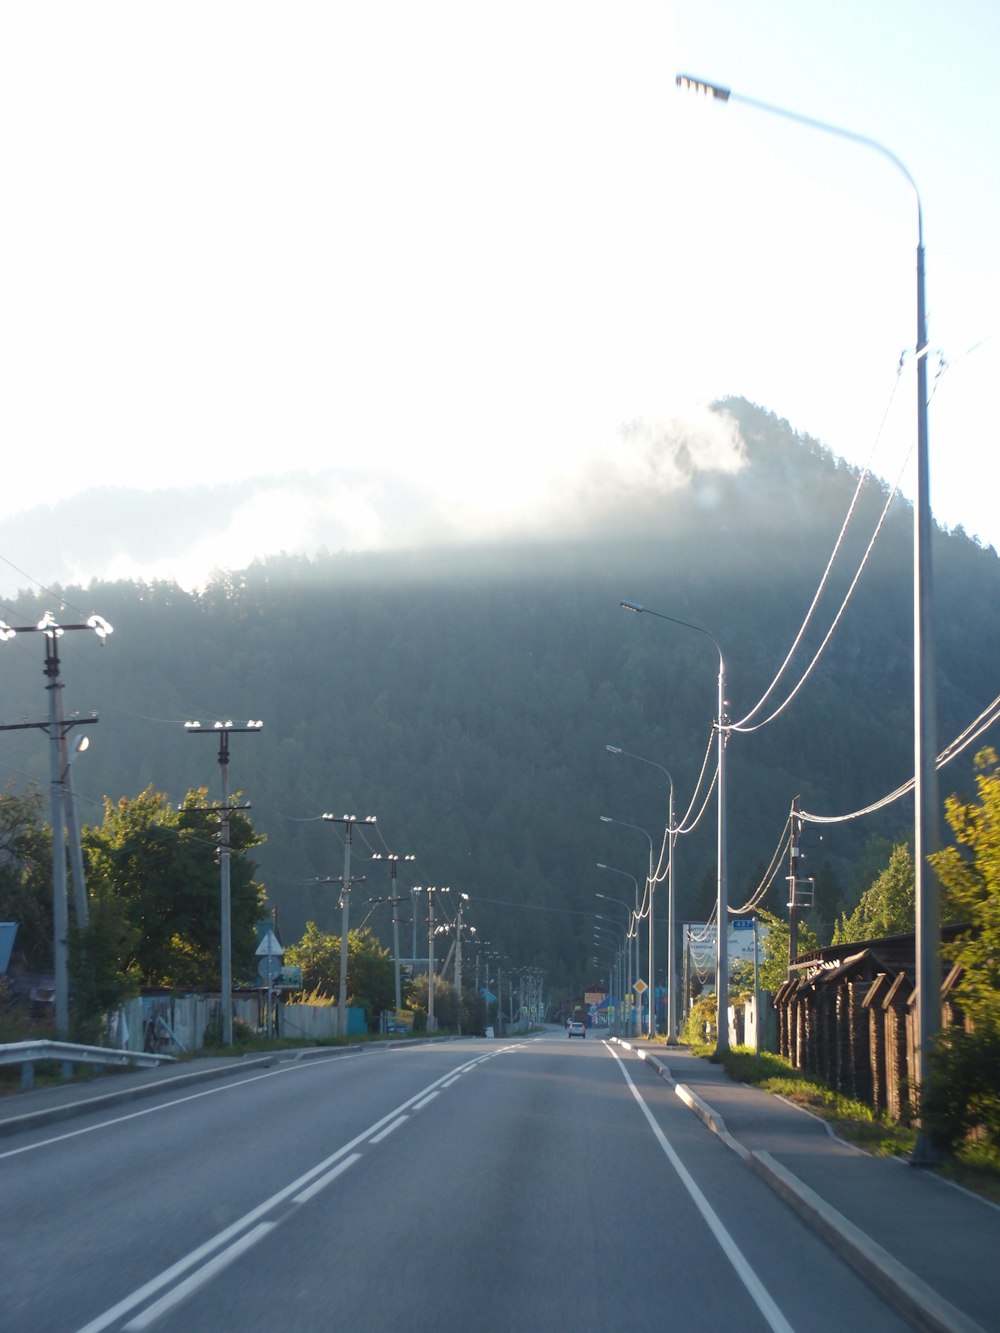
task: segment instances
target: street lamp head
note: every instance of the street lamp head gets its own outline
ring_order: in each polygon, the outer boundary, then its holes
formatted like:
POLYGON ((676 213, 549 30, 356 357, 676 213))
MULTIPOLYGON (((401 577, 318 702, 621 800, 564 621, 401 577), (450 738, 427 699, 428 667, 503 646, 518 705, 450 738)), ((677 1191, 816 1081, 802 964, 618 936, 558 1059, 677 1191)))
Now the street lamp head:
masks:
POLYGON ((102 617, 96 614, 90 616, 86 622, 87 626, 93 629, 103 643, 113 631, 113 627, 102 617))
POLYGON ((676 86, 685 91, 691 91, 705 96, 709 96, 722 101, 728 101, 731 94, 729 89, 685 74, 677 74, 675 80, 676 86))
POLYGON ((599 816, 600 822, 615 822, 611 817, 604 815, 599 816))
POLYGON ((610 744, 606 744, 605 749, 609 752, 613 754, 619 754, 619 755, 623 753, 621 747, 615 746, 610 744))
POLYGON ((0 642, 4 642, 14 638, 17 631, 2 621, 0 621, 0 642))
POLYGON ((201 722, 196 720, 192 720, 184 722, 185 729, 192 730, 201 729, 201 722))
POLYGON ((632 601, 622 600, 620 603, 620 607, 634 613, 642 613, 645 609, 643 605, 632 601))

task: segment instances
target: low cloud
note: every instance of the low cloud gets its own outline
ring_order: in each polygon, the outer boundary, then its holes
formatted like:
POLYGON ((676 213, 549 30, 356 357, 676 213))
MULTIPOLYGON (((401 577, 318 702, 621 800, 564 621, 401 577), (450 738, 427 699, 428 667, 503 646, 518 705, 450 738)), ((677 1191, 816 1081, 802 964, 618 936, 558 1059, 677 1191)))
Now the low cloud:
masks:
POLYGON ((478 476, 466 462, 460 481, 453 472, 445 489, 427 481, 359 470, 263 476, 227 486, 175 488, 152 492, 103 487, 0 521, 0 590, 6 597, 31 583, 87 586, 93 580, 171 580, 188 589, 202 588, 217 570, 246 568, 254 559, 284 553, 309 556, 319 551, 369 551, 540 538, 577 531, 607 522, 623 511, 653 510, 662 497, 690 487, 694 479, 736 472, 746 464, 745 451, 735 421, 725 413, 706 407, 677 417, 631 421, 612 440, 585 453, 579 467, 546 472, 543 458, 535 468, 491 456, 488 470, 478 476))

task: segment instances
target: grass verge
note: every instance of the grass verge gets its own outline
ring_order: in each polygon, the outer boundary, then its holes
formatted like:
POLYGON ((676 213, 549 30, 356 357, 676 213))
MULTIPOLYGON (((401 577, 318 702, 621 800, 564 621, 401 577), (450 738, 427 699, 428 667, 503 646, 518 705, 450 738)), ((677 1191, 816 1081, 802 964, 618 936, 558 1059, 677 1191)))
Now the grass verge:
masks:
MULTIPOLYGON (((783 1058, 773 1053, 762 1052, 759 1056, 751 1048, 737 1047, 727 1052, 722 1062, 730 1077, 787 1099, 830 1123, 839 1137, 873 1155, 909 1157, 916 1141, 916 1130, 875 1113, 871 1107, 839 1094, 818 1078, 795 1069, 783 1058)), ((982 1145, 970 1144, 934 1168, 936 1173, 992 1202, 1000 1204, 1000 1154, 982 1145)), ((697 1054, 707 1058, 713 1054, 712 1047, 694 1047, 697 1054)))

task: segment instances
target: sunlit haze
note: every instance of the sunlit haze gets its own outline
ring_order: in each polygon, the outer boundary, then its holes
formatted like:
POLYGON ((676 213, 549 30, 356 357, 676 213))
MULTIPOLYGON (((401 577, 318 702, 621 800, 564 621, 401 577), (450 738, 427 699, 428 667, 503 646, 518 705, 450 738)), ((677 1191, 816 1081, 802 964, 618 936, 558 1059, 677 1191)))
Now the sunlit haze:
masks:
MULTIPOLYGON (((995 150, 1000 11, 985 3, 805 6, 790 0, 618 0, 410 1, 284 5, 200 3, 6 6, 0 14, 4 276, 0 328, 5 383, 0 405, 5 481, 0 500, 0 556, 34 578, 175 577, 188 585, 273 550, 356 549, 542 529, 594 485, 678 485, 668 461, 655 465, 641 442, 695 432, 703 466, 732 466, 736 445, 704 405, 732 393, 759 403, 856 463, 894 482, 913 443, 916 204, 904 175, 879 152, 731 101, 727 105, 677 90, 681 69, 886 145, 919 186, 924 212, 930 347, 932 503, 939 520, 1000 546, 993 488, 996 427, 990 394, 998 372, 1000 188, 995 150), (159 550, 103 526, 92 547, 79 526, 71 538, 51 505, 99 487, 163 493, 163 506, 183 506, 190 487, 249 482, 218 521, 159 550)), ((0 585, 8 593, 26 581, 4 565, 0 585)))

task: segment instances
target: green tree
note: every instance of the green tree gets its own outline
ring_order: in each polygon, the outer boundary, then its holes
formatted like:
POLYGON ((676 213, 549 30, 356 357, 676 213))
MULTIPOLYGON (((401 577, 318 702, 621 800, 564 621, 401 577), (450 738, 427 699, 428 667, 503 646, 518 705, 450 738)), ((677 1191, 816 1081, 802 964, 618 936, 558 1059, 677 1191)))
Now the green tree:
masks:
POLYGON ((20 795, 9 784, 0 797, 0 919, 18 923, 17 949, 25 958, 29 969, 39 971, 51 970, 53 962, 52 882, 51 869, 52 844, 50 831, 43 821, 43 800, 39 790, 32 788, 20 795))
POLYGON ((138 992, 140 984, 139 970, 135 958, 138 930, 129 920, 126 904, 106 881, 90 881, 88 885, 88 923, 86 927, 71 926, 69 942, 69 966, 71 985, 71 1023, 73 1040, 96 1045, 104 1028, 107 1017, 138 992))
MULTIPOLYGON (((790 932, 789 922, 762 908, 758 908, 757 912, 761 925, 766 928, 766 934, 762 933, 762 942, 758 964, 758 980, 760 989, 773 993, 784 983, 788 976, 788 963, 790 932)), ((800 919, 798 926, 798 954, 808 953, 820 946, 814 931, 800 919)), ((749 981, 752 987, 752 971, 749 981)))
POLYGON ((305 994, 317 994, 329 999, 337 998, 339 990, 339 969, 340 937, 320 930, 315 921, 309 920, 300 942, 285 949, 284 964, 300 967, 302 975, 302 989, 305 994))
POLYGON ((976 756, 978 803, 952 795, 946 802, 946 816, 958 845, 945 848, 930 859, 945 890, 944 915, 954 921, 968 923, 969 929, 944 951, 950 960, 961 964, 963 971, 957 993, 958 1001, 976 1028, 1000 1034, 1000 769, 996 752, 988 746, 976 756))
POLYGON ((945 890, 944 916, 968 927, 943 951, 946 958, 962 968, 954 996, 970 1022, 970 1030, 955 1027, 940 1033, 931 1056, 933 1075, 930 1092, 920 1110, 937 1142, 944 1148, 956 1148, 972 1138, 986 1141, 994 1151, 1000 1150, 1000 773, 996 751, 987 746, 975 757, 978 802, 951 795, 944 806, 956 843, 929 858, 945 890))
MULTIPOLYGON (((383 1011, 394 1004, 394 969, 391 954, 379 942, 369 928, 348 933, 347 1000, 349 1006, 363 1008, 370 1024, 383 1011)), ((298 943, 285 950, 285 962, 302 968, 303 992, 333 999, 339 997, 341 937, 320 930, 314 921, 309 921, 304 934, 298 943)))
POLYGON ((854 911, 839 918, 834 926, 833 944, 854 942, 910 932, 915 928, 915 873, 912 855, 908 844, 902 843, 893 847, 888 865, 863 894, 854 911))
MULTIPOLYGON (((220 878, 218 862, 219 815, 208 803, 206 788, 190 790, 178 811, 164 794, 148 787, 134 799, 106 800, 102 826, 84 830, 90 876, 106 881, 126 905, 128 920, 138 931, 126 968, 135 968, 143 983, 183 990, 203 989, 218 985, 221 949, 220 878)), ((234 811, 229 817, 231 929, 234 979, 252 976, 256 939, 255 924, 263 912, 263 889, 253 880, 254 865, 246 853, 262 841, 241 811, 234 811)))
MULTIPOLYGON (((459 1013, 457 992, 452 984, 437 975, 434 982, 434 1010, 437 1027, 448 1030, 457 1030, 459 1013)), ((425 972, 412 978, 407 988, 406 1003, 410 1008, 422 1011, 425 1016, 428 1011, 428 978, 425 972)))

